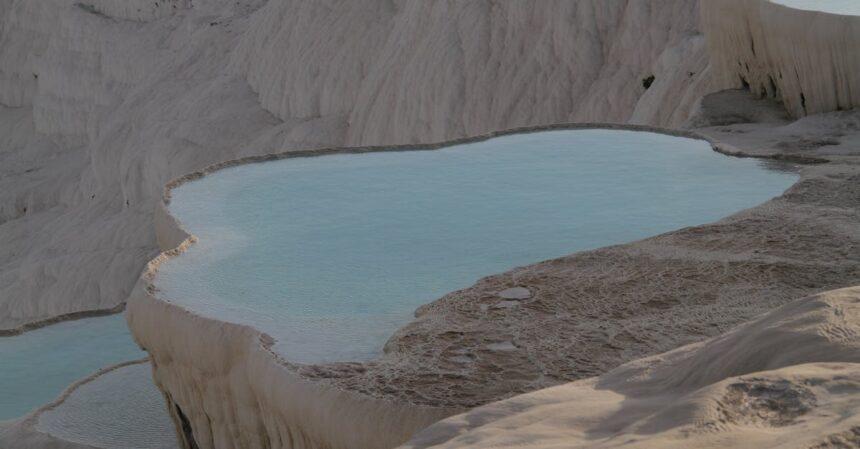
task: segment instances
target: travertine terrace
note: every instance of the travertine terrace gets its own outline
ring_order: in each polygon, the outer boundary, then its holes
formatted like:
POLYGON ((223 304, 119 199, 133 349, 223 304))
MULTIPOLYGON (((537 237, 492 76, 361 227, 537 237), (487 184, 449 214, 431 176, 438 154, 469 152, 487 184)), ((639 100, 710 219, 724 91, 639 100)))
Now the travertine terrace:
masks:
MULTIPOLYGON (((855 323, 832 324, 855 315, 856 288, 805 299, 718 339, 626 365, 630 361, 715 337, 752 318, 812 294, 860 283, 860 116, 856 110, 860 88, 860 19, 788 9, 762 0, 593 0, 501 1, 255 0, 139 1, 7 0, 0 5, 0 330, 11 334, 61 318, 120 310, 128 298, 128 321, 140 345, 150 352, 153 374, 186 447, 385 448, 412 441, 408 447, 495 445, 493 437, 468 439, 499 422, 525 425, 520 412, 544 418, 546 396, 558 394, 559 407, 584 397, 609 403, 627 394, 648 399, 650 384, 666 388, 667 399, 652 402, 653 412, 671 415, 679 403, 740 428, 749 412, 733 405, 774 385, 797 398, 787 408, 839 412, 857 400, 841 387, 857 382, 855 323), (764 157, 799 170, 802 179, 780 197, 712 224, 688 228, 632 243, 573 255, 490 276, 419 309, 415 320, 391 337, 380 360, 298 367, 268 351, 269 338, 250 328, 204 318, 159 299, 150 280, 161 259, 177 255, 193 240, 164 209, 164 187, 174 179, 246 158, 320 149, 443 142, 521 127, 540 127, 573 122, 631 123, 683 130, 709 140, 726 155, 764 157), (817 320, 813 349, 774 358, 764 341, 759 351, 731 353, 743 361, 701 378, 695 360, 708 360, 722 341, 768 335, 767 319, 817 320), (440 419, 520 394, 585 378, 593 378, 498 403, 415 434, 440 419), (529 290, 516 307, 494 307, 512 287, 529 290), (672 373, 688 373, 696 382, 677 382, 672 373), (838 365, 791 366, 811 362, 846 362, 838 365), (701 405, 718 397, 722 408, 701 405), (670 362, 688 363, 678 372, 670 362)), ((815 419, 818 447, 856 440, 856 430, 815 419)), ((560 425, 530 442, 538 445, 556 436, 599 429, 560 425)), ((788 425, 804 413, 777 413, 776 423, 788 425)), ((650 424, 679 428, 690 423, 668 419, 650 424)), ((571 420, 591 418, 566 410, 571 420)), ((785 323, 786 334, 804 331, 785 323)))
MULTIPOLYGON (((150 279, 160 260, 154 260, 133 293, 129 308, 129 323, 154 360, 156 380, 167 390, 174 413, 191 424, 197 444, 218 446, 218 441, 237 441, 243 446, 315 447, 326 443, 338 447, 379 447, 396 445, 398 440, 442 416, 510 396, 602 373, 624 362, 713 336, 795 298, 833 288, 854 285, 860 278, 860 233, 857 226, 858 172, 852 155, 842 156, 860 141, 856 113, 843 113, 791 122, 784 117, 769 123, 740 123, 699 128, 700 133, 714 139, 715 150, 738 154, 804 162, 801 181, 779 198, 711 225, 689 228, 626 245, 582 253, 485 278, 469 289, 455 292, 418 310, 416 320, 396 333, 387 344, 385 355, 374 362, 295 366, 268 351, 269 338, 248 327, 206 319, 160 299, 150 279), (495 307, 508 289, 517 287, 528 288, 531 296, 516 307, 495 307), (239 420, 266 431, 235 436, 221 433, 239 420), (815 147, 800 153, 791 145, 799 139, 815 147), (297 444, 284 435, 298 435, 307 442, 297 444), (842 140, 836 144, 814 144, 831 140, 838 134, 842 140), (186 386, 206 384, 206 393, 186 386), (502 343, 507 350, 492 349, 502 343), (822 163, 832 157, 840 162, 822 163)), ((702 124, 751 111, 766 117, 780 117, 782 110, 763 100, 750 100, 747 93, 729 91, 706 98, 695 121, 702 124), (727 100, 740 111, 723 109, 727 100)), ((166 221, 166 242, 190 237, 174 222, 166 221)), ((190 240, 161 257, 176 256, 190 240)))

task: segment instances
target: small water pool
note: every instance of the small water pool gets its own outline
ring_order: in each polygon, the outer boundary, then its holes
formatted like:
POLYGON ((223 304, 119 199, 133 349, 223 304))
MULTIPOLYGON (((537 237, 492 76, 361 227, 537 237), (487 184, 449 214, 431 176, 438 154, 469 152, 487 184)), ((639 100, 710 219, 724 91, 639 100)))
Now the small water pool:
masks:
POLYGON ((846 15, 860 15, 860 0, 770 0, 776 3, 782 4, 793 8, 806 10, 819 11, 833 14, 846 15))
POLYGON ((163 397, 152 381, 150 363, 142 363, 118 368, 78 387, 61 405, 45 412, 40 416, 36 426, 38 431, 50 434, 60 439, 90 446, 109 449, 117 448, 130 449, 176 449, 180 447, 173 424, 168 415, 163 397))
POLYGON ((94 373, 101 368, 130 360, 142 358, 146 355, 133 341, 122 314, 63 322, 10 337, 0 337, 0 421, 17 418, 56 399, 64 389, 74 382, 94 373))
POLYGON ((416 307, 475 282, 480 277, 582 250, 631 241, 689 225, 710 222, 778 195, 796 180, 795 174, 764 169, 757 160, 733 158, 714 153, 707 142, 652 133, 600 129, 596 130, 561 130, 513 135, 431 151, 392 152, 289 159, 226 169, 175 189, 170 210, 200 240, 184 254, 162 265, 155 280, 161 296, 210 317, 252 325, 277 339, 274 349, 290 360, 302 363, 367 360, 379 355, 385 341, 399 327, 409 322, 416 307))

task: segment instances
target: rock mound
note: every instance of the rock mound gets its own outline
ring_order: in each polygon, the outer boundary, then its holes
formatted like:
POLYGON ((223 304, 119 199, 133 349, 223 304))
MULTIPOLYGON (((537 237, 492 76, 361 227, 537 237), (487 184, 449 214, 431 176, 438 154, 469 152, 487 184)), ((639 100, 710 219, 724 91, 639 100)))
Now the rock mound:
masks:
POLYGON ((620 446, 636 448, 665 447, 834 448, 857 447, 860 434, 860 286, 812 296, 787 305, 716 338, 652 357, 628 363, 602 376, 518 396, 447 419, 423 431, 403 448, 530 448, 569 447, 607 448, 620 446))

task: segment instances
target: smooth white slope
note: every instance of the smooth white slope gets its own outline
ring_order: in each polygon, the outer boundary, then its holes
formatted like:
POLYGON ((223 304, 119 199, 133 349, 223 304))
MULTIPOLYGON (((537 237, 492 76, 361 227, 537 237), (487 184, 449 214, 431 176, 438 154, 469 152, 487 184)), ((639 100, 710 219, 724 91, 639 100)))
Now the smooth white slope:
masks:
POLYGON ((481 407, 430 426, 401 448, 405 449, 516 448, 723 448, 842 448, 860 445, 860 351, 860 287, 833 291, 797 301, 713 339, 623 365, 604 375, 530 393, 481 407))

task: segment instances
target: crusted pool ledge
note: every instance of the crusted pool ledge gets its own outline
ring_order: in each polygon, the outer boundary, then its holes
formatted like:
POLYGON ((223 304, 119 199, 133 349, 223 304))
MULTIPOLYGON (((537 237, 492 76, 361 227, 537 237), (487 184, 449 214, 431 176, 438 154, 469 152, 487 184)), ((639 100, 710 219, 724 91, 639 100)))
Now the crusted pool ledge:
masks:
MULTIPOLYGON (((272 338, 250 327, 202 317, 160 297, 152 281, 160 263, 186 249, 195 239, 167 211, 171 188, 226 167, 281 158, 343 153, 429 149, 511 133, 552 129, 618 128, 661 132, 657 128, 610 125, 574 124, 512 130, 439 144, 386 148, 369 147, 290 152, 223 162, 168 183, 164 198, 156 213, 157 234, 164 253, 149 264, 128 301, 128 322, 139 344, 151 353, 156 383, 167 395, 172 417, 185 432, 186 443, 200 446, 381 448, 396 446, 427 425, 459 411, 521 393, 600 373, 626 361, 712 336, 777 305, 809 293, 860 282, 856 233, 847 232, 860 222, 856 212, 854 177, 860 177, 854 158, 803 168, 800 181, 781 197, 711 225, 689 228, 638 242, 585 252, 492 276, 419 309, 416 320, 399 330, 389 341, 381 358, 368 362, 297 366, 271 352, 272 338), (497 307, 509 287, 527 288, 531 296, 513 307, 497 307), (845 200, 836 205, 814 204, 823 190, 845 200), (786 239, 815 242, 828 253, 804 247, 794 248, 786 239), (781 236, 782 242, 767 241, 781 236)), ((791 160, 800 156, 824 163, 837 145, 806 153, 781 149, 740 150, 750 136, 768 135, 780 141, 779 130, 790 125, 785 121, 740 134, 730 126, 704 127, 696 131, 669 131, 665 133, 709 140, 716 150, 739 155, 791 160)))
POLYGON ((373 392, 353 389, 346 381, 358 372, 367 372, 386 365, 380 361, 303 366, 292 364, 270 350, 274 339, 250 326, 229 323, 201 316, 162 297, 153 282, 159 265, 168 258, 178 256, 197 240, 168 210, 171 190, 182 184, 228 167, 287 158, 352 153, 431 150, 508 134, 559 129, 619 129, 655 132, 682 137, 705 139, 697 133, 644 126, 608 124, 558 124, 500 131, 473 137, 431 144, 402 146, 337 148, 288 152, 243 158, 219 163, 169 182, 165 187, 163 200, 155 210, 156 235, 163 253, 148 264, 128 301, 127 319, 136 339, 151 355, 156 383, 166 394, 171 415, 184 434, 186 444, 212 447, 225 442, 243 447, 392 447, 406 440, 415 432, 440 419, 462 411, 469 407, 427 395, 419 386, 391 384, 373 392), (235 433, 237 426, 256 431, 235 433), (415 397, 403 398, 404 390, 415 397))

